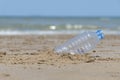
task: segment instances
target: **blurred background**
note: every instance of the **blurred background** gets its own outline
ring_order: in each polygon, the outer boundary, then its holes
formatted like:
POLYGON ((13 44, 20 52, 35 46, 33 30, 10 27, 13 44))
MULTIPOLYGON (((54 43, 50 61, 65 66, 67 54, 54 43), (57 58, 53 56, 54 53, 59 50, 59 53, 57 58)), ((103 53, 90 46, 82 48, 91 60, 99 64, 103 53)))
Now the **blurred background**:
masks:
POLYGON ((0 0, 0 34, 3 35, 7 35, 26 34, 40 34, 38 35, 47 34, 75 34, 84 31, 93 31, 98 29, 102 29, 107 34, 120 34, 119 29, 120 31, 120 0, 0 0))

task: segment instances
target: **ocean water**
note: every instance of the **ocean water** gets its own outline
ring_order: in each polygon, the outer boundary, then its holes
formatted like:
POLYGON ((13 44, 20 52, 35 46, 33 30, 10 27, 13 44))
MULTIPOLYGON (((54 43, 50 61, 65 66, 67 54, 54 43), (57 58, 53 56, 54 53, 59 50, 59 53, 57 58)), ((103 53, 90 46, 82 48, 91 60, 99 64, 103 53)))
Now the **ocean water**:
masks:
POLYGON ((105 34, 120 34, 120 17, 41 17, 35 16, 37 17, 0 17, 0 35, 17 35, 32 34, 36 34, 41 35, 45 34, 49 35, 58 34, 77 34, 84 31, 95 31, 99 29, 103 30, 105 34))

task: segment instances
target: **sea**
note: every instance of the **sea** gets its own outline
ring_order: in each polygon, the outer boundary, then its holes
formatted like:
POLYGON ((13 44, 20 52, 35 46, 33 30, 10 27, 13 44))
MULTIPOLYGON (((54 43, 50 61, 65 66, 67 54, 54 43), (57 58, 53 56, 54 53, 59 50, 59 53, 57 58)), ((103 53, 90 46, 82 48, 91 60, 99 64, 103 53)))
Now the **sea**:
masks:
POLYGON ((0 19, 0 35, 26 35, 30 34, 33 35, 48 35, 65 34, 78 34, 85 31, 89 31, 104 30, 102 31, 106 34, 120 34, 120 17, 51 17, 35 16, 1 16, 0 19))

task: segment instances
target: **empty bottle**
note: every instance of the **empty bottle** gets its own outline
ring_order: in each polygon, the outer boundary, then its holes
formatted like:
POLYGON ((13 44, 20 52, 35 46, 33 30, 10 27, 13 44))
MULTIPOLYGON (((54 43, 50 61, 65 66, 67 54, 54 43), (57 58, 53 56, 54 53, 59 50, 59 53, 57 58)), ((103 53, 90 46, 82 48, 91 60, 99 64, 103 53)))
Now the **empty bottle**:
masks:
POLYGON ((67 41, 63 44, 59 46, 57 46, 54 50, 54 52, 60 54, 64 53, 77 54, 83 54, 93 49, 94 47, 95 49, 95 47, 99 42, 100 40, 104 38, 104 35, 101 30, 97 30, 96 32, 88 32, 90 31, 84 32, 78 35, 67 41))

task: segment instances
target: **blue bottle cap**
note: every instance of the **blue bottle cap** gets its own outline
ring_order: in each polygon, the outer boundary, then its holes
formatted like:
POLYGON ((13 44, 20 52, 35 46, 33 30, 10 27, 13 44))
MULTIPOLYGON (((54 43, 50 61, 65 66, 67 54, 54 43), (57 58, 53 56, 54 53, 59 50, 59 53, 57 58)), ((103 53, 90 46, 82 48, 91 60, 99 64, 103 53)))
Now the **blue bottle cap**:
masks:
POLYGON ((96 33, 98 37, 100 40, 104 38, 104 35, 102 30, 97 30, 96 33))

